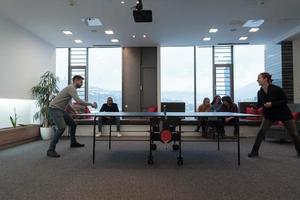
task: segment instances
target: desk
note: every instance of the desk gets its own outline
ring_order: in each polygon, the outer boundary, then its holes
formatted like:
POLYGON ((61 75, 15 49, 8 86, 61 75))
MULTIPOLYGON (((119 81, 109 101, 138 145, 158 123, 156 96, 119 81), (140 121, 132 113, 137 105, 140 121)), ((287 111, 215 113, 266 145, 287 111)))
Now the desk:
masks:
MULTIPOLYGON (((258 115, 240 113, 224 112, 164 112, 111 112, 98 112, 94 113, 80 114, 77 115, 84 116, 94 117, 93 124, 93 165, 95 162, 95 154, 96 132, 97 118, 100 117, 139 117, 148 118, 167 119, 168 117, 173 118, 177 118, 182 119, 186 117, 235 117, 239 119, 241 117, 256 116, 258 115)), ((179 164, 179 165, 183 163, 182 160, 181 153, 181 128, 180 121, 182 120, 179 120, 179 154, 178 161, 182 161, 177 163, 179 164)), ((238 165, 240 165, 240 137, 239 126, 238 124, 237 137, 237 145, 238 161, 238 165)), ((152 156, 151 151, 151 138, 150 140, 150 153, 149 157, 152 156)), ((109 142, 111 142, 111 127, 110 129, 110 133, 109 142)), ((219 134, 218 136, 218 149, 219 147, 219 134)), ((149 165, 152 162, 149 163, 149 159, 148 161, 149 165)), ((150 119, 149 121, 149 126, 150 124, 150 119)))

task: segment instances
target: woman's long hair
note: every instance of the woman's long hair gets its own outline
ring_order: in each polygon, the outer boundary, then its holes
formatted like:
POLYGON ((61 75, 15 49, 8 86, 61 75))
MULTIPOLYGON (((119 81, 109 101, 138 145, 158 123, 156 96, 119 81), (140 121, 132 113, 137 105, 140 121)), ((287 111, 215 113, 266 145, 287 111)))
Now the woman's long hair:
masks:
POLYGON ((213 102, 212 100, 211 105, 214 105, 215 103, 217 98, 218 98, 220 99, 219 103, 221 103, 221 96, 220 95, 216 95, 215 97, 214 95, 213 102))
POLYGON ((210 111, 211 106, 210 102, 207 106, 205 103, 205 101, 209 101, 211 100, 207 97, 206 96, 203 100, 202 104, 198 107, 198 112, 206 112, 210 111))
POLYGON ((207 101, 209 101, 211 100, 207 97, 206 96, 203 100, 202 104, 205 105, 205 101, 209 100, 207 101))
POLYGON ((231 97, 229 96, 223 96, 222 98, 222 102, 226 101, 227 102, 229 103, 230 107, 233 105, 233 102, 231 97))
POLYGON ((265 79, 267 79, 268 83, 272 84, 271 83, 273 82, 272 75, 266 72, 263 72, 258 75, 260 75, 265 79))

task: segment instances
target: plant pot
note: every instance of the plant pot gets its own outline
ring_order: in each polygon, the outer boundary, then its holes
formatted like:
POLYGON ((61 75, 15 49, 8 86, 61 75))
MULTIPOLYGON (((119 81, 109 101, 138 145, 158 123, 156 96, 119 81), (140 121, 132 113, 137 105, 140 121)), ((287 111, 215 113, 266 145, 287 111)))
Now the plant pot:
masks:
POLYGON ((40 131, 41 137, 43 140, 50 140, 48 139, 52 138, 53 134, 52 135, 52 131, 53 133, 52 128, 48 127, 40 127, 40 131))

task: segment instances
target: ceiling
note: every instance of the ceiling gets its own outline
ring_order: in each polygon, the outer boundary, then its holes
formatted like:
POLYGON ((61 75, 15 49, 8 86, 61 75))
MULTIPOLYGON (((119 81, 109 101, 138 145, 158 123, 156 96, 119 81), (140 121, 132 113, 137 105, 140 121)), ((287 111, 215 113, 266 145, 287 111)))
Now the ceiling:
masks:
POLYGON ((135 5, 136 0, 124 0, 126 4, 120 4, 121 0, 73 0, 76 4, 70 7, 70 0, 0 0, 0 17, 19 25, 56 47, 91 47, 95 45, 116 45, 109 41, 113 38, 120 39, 117 45, 126 46, 153 46, 157 45, 166 46, 209 45, 215 45, 219 43, 239 43, 238 37, 243 36, 248 36, 248 40, 243 41, 252 44, 262 44, 279 41, 294 36, 287 33, 295 34, 300 33, 300 0, 143 0, 144 8, 152 10, 153 14, 153 23, 134 23, 131 7, 135 5), (249 19, 264 19, 265 23, 260 27, 260 31, 256 33, 248 33, 249 28, 242 27, 242 24, 249 19), (103 27, 91 28, 85 25, 80 19, 87 17, 99 17, 103 24, 103 27), (72 30, 73 36, 66 36, 62 34, 61 30, 72 30), (116 33, 112 36, 103 34, 106 29, 112 29, 116 33), (219 32, 212 34, 207 31, 212 27, 218 28, 219 32), (73 39, 80 39, 84 42, 81 44, 75 44, 73 39), (203 41, 204 36, 211 36, 211 41, 203 41), (144 33, 148 36, 145 38, 141 37, 144 33), (95 29, 98 32, 90 32, 95 29), (131 37, 134 34, 136 38, 131 37))

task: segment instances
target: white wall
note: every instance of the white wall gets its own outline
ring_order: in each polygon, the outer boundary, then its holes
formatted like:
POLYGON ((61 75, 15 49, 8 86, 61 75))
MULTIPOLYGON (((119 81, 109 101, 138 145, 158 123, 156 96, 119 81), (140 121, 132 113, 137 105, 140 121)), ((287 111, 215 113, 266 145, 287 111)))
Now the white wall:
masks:
POLYGON ((17 124, 28 124, 33 123, 33 115, 37 109, 31 95, 30 90, 33 86, 37 84, 41 75, 46 71, 55 71, 55 47, 42 40, 21 27, 0 16, 0 72, 1 76, 0 81, 0 128, 8 127, 12 126, 8 117, 14 115, 14 109, 15 107, 18 117, 17 124))
POLYGON ((294 78, 293 76, 294 82, 294 102, 296 103, 300 103, 300 78, 299 80, 300 72, 300 39, 293 41, 293 58, 294 74, 294 78))
POLYGON ((33 117, 33 116, 38 109, 35 103, 36 102, 32 100, 12 99, 8 99, 0 98, 0 112, 1 110, 0 119, 0 128, 3 128, 12 127, 12 125, 10 121, 10 116, 14 117, 14 109, 16 109, 17 119, 17 124, 30 124, 37 123, 39 122, 34 122, 33 117))
POLYGON ((5 19, 0 17, 0 65, 1 77, 0 98, 23 99, 32 99, 30 92, 31 87, 37 84, 40 77, 46 70, 55 71, 55 47, 45 42, 21 27, 5 19))

